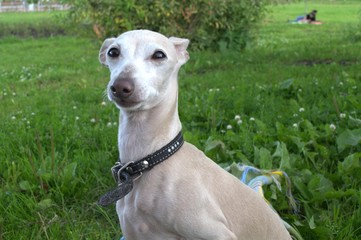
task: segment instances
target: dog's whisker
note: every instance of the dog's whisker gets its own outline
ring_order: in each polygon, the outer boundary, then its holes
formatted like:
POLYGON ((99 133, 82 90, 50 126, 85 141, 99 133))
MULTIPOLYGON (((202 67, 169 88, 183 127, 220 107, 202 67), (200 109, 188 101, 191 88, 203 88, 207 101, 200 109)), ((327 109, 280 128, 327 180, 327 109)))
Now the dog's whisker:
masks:
POLYGON ((102 94, 103 102, 109 102, 109 100, 107 90, 104 90, 102 94))

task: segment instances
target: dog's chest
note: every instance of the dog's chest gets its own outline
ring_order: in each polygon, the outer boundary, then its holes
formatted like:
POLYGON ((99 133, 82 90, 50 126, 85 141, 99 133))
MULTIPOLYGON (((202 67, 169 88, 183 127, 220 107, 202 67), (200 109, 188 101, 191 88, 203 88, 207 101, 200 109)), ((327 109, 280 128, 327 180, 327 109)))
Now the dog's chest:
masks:
POLYGON ((169 235, 169 239, 180 239, 178 235, 173 231, 172 226, 175 216, 167 204, 166 199, 169 199, 167 184, 162 184, 162 178, 156 169, 152 169, 151 171, 155 170, 154 174, 142 176, 139 182, 136 182, 133 190, 124 198, 117 202, 116 206, 122 230, 125 234, 131 234, 131 236, 137 236, 133 239, 159 239, 160 235, 164 236, 164 234, 169 235), (150 184, 155 182, 159 184, 150 184), (151 238, 152 234, 155 238, 151 238))
POLYGON ((158 207, 159 203, 148 194, 148 199, 146 195, 131 192, 130 194, 123 199, 117 202, 117 212, 124 235, 130 239, 158 239, 159 235, 163 235, 165 233, 169 233, 169 229, 165 226, 163 221, 159 221, 162 217, 160 216, 161 212, 158 207))

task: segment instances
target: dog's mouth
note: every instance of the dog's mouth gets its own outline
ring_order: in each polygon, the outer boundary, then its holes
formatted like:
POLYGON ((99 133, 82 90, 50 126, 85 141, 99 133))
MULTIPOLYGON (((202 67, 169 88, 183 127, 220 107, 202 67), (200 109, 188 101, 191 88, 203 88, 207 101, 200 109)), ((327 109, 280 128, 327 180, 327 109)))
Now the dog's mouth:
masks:
POLYGON ((118 107, 123 108, 131 108, 135 107, 141 103, 141 102, 133 100, 129 98, 118 98, 112 95, 110 95, 110 100, 115 103, 118 107))
POLYGON ((125 108, 130 108, 135 106, 139 104, 140 102, 129 100, 131 99, 126 99, 112 98, 112 100, 114 103, 120 107, 125 108))

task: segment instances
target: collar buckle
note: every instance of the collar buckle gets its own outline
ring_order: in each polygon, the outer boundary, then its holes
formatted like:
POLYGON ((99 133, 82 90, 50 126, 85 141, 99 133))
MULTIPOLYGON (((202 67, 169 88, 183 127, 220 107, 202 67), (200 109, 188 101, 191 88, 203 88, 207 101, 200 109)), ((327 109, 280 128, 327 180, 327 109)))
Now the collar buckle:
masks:
POLYGON ((163 147, 155 152, 135 162, 131 161, 123 164, 120 160, 116 162, 114 166, 111 169, 112 175, 114 179, 118 186, 101 197, 98 203, 102 206, 108 205, 124 197, 132 190, 133 186, 133 182, 141 177, 144 171, 149 171, 151 168, 167 159, 171 156, 181 148, 184 142, 182 132, 179 132, 177 136, 173 140, 163 147))
POLYGON ((127 180, 125 179, 124 178, 122 172, 124 171, 129 172, 126 170, 132 169, 130 168, 128 169, 128 167, 129 165, 135 163, 132 161, 124 164, 118 161, 118 162, 114 163, 116 164, 111 168, 112 175, 116 183, 120 184, 121 183, 127 180))

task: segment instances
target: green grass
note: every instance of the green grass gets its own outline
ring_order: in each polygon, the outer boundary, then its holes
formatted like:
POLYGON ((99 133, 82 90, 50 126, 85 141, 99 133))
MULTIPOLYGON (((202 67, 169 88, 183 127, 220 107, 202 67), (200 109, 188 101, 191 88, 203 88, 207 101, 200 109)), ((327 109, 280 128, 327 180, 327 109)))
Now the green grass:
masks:
POLYGON ((26 38, 33 37, 37 38, 42 37, 47 37, 59 35, 64 35, 70 30, 66 30, 67 26, 68 26, 64 17, 66 16, 66 12, 47 11, 48 12, 21 12, 17 13, 9 12, 0 13, 0 38, 11 36, 24 37, 26 38))
MULTIPOLYGON (((316 4, 307 3, 309 10, 318 9, 322 26, 288 24, 287 20, 304 13, 304 4, 280 5, 273 7, 262 25, 255 41, 243 52, 224 50, 220 53, 206 52, 191 52, 191 58, 180 74, 180 112, 186 139, 203 150, 219 164, 228 165, 233 162, 243 162, 263 168, 281 168, 288 173, 293 184, 293 192, 299 204, 299 212, 293 215, 282 192, 266 189, 267 196, 285 220, 297 227, 305 239, 359 239, 361 235, 361 132, 361 54, 361 41, 353 37, 355 27, 361 22, 358 13, 361 5, 355 1, 326 1, 316 4), (243 123, 235 121, 235 115, 240 115, 243 123)), ((0 39, 0 232, 0 239, 119 239, 121 233, 114 207, 102 209, 95 204, 99 196, 113 186, 110 169, 117 157, 116 139, 118 111, 104 98, 104 90, 108 80, 108 72, 97 61, 99 42, 68 36, 37 39, 6 37, 0 39)), ((41 19, 46 16, 33 14, 32 17, 41 19)))
POLYGON ((66 15, 62 12, 52 11, 45 11, 43 12, 4 12, 0 14, 0 23, 13 24, 19 24, 30 23, 34 24, 53 20, 53 17, 56 17, 60 15, 66 15))

